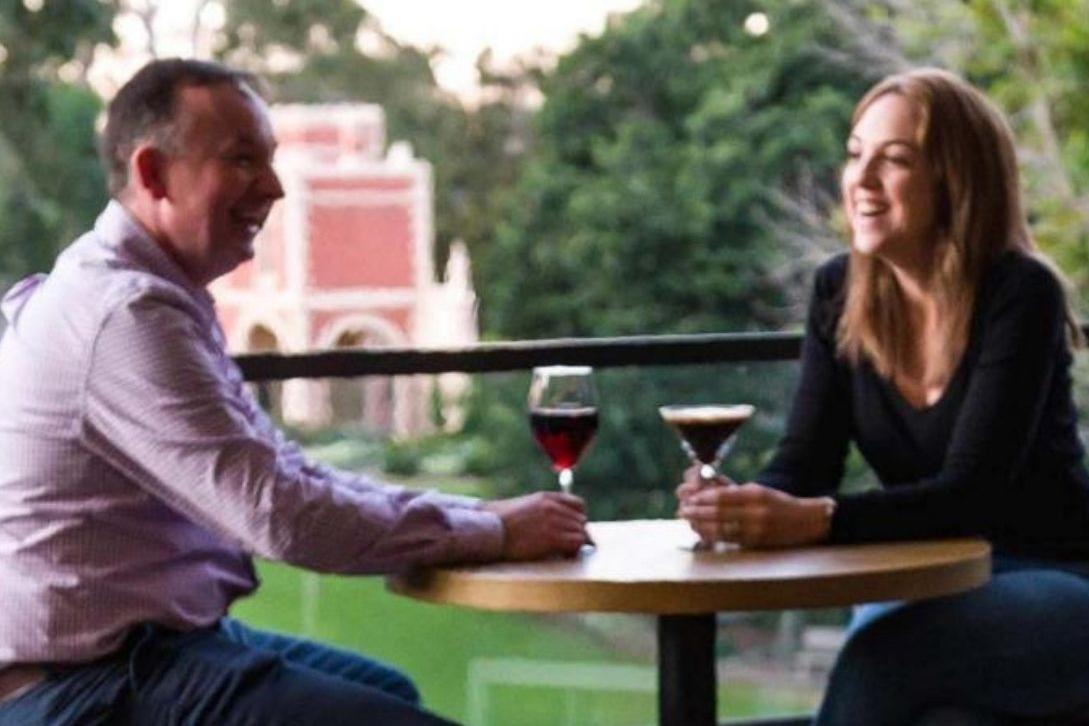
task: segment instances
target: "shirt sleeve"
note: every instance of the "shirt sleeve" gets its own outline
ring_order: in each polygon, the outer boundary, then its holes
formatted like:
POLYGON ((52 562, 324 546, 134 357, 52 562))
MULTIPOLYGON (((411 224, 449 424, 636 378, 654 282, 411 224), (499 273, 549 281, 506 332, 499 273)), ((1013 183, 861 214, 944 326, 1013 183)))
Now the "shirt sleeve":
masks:
POLYGON ((233 384, 228 373, 231 361, 202 326, 198 316, 168 294, 155 291, 138 294, 112 310, 97 335, 84 389, 82 435, 88 448, 165 504, 250 553, 320 571, 351 573, 390 572, 410 565, 497 558, 502 550, 502 525, 497 516, 467 501, 394 487, 311 463, 294 447, 268 435, 268 419, 254 416, 242 386, 233 384))
POLYGON ((1032 261, 1026 267, 1000 277, 980 312, 980 349, 940 472, 933 476, 881 490, 839 496, 831 531, 831 540, 841 542, 969 535, 991 535, 1003 530, 1010 512, 1017 511, 1017 496, 1033 497, 1033 493, 1020 491, 1019 484, 1041 425, 1041 420, 1058 365, 1065 361, 1065 305, 1061 287, 1049 270, 1032 261))
MULTIPOLYGON (((425 491, 388 484, 362 473, 344 471, 314 461, 306 456, 299 445, 285 436, 251 394, 249 388, 238 386, 239 395, 246 399, 247 417, 252 421, 260 436, 276 448, 281 465, 288 470, 299 469, 310 475, 325 479, 338 485, 363 490, 379 488, 405 502, 426 494, 435 503, 447 507, 479 509, 482 501, 475 497, 449 494, 432 490, 425 491)), ((229 378, 241 382, 242 377, 233 361, 229 364, 235 369, 229 378)))
POLYGON ((835 300, 842 283, 845 258, 836 258, 817 273, 809 306, 802 350, 800 379, 793 401, 785 432, 769 465, 755 478, 759 482, 798 496, 819 496, 835 492, 842 478, 850 435, 851 399, 850 386, 836 357, 835 345, 835 300))

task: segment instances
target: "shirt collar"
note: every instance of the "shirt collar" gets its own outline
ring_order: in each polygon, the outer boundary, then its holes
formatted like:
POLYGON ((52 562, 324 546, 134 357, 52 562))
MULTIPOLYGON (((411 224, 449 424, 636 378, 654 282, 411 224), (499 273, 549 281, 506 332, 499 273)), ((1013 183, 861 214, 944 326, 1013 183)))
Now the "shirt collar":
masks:
POLYGON ((207 290, 196 285, 179 265, 151 236, 122 204, 116 200, 111 200, 96 220, 94 228, 97 236, 106 245, 113 248, 119 256, 146 271, 182 287, 214 317, 214 300, 207 290))

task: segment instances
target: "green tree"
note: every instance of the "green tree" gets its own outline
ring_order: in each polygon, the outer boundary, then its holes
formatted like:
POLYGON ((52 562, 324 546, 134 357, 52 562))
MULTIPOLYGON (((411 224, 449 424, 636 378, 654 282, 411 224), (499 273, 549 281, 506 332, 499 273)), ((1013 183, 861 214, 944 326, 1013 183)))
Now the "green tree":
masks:
MULTIPOLYGON (((516 338, 764 330, 799 324, 798 303, 809 286, 797 284, 825 254, 825 247, 801 233, 784 242, 784 231, 801 226, 799 198, 816 199, 821 218, 836 195, 836 179, 851 106, 874 77, 841 35, 835 17, 814 3, 721 0, 660 0, 614 21, 601 37, 586 39, 541 82, 546 100, 536 119, 536 141, 508 204, 495 244, 481 260, 485 325, 491 337, 516 338), (765 12, 771 28, 764 36, 746 32, 746 19, 765 12)), ((672 497, 651 496, 676 477, 675 443, 657 420, 654 405, 670 399, 747 399, 780 412, 790 370, 767 368, 748 377, 726 367, 682 372, 611 372, 603 376, 603 443, 585 463, 584 477, 609 490, 609 500, 626 514, 632 501, 658 501, 668 511, 672 497)), ((511 414, 496 413, 490 429, 485 415, 475 422, 510 455, 510 478, 530 454, 521 431, 510 431, 511 414)), ((745 433, 748 440, 767 445, 779 421, 766 420, 745 433)), ((493 391, 479 395, 520 408, 521 395, 493 391)), ((738 476, 753 474, 760 456, 733 460, 738 476)))
POLYGON ((779 246, 771 220, 781 215, 782 193, 811 183, 832 191, 851 105, 871 78, 846 64, 827 59, 820 47, 842 44, 827 16, 802 3, 695 2, 668 0, 631 13, 598 38, 585 40, 541 85, 547 100, 537 119, 537 149, 527 164, 492 254, 481 263, 488 266, 485 313, 489 332, 504 337, 685 332, 774 328, 795 320, 775 271, 795 252, 779 246), (759 38, 745 33, 744 20, 759 9, 770 14, 771 30, 759 38))
POLYGON ((1055 257, 1075 281, 1084 302, 1089 300, 1089 0, 973 0, 969 6, 978 31, 965 56, 963 70, 1008 111, 1018 137, 1030 211, 1040 245, 1055 257))
POLYGON ((101 0, 58 0, 41 4, 38 10, 28 9, 29 2, 0 2, 0 95, 5 99, 0 108, 0 283, 5 284, 28 272, 48 269, 59 250, 90 224, 106 197, 102 173, 98 166, 94 144, 94 121, 100 109, 100 100, 80 79, 96 43, 114 41, 110 24, 116 9, 115 3, 101 0))

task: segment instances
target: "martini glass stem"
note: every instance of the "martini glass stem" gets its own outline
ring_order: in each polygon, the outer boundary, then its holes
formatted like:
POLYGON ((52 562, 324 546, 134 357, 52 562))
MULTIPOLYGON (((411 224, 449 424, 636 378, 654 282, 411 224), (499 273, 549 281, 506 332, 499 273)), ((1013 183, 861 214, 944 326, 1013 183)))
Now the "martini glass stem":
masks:
POLYGON ((573 481, 573 471, 569 468, 564 468, 559 471, 558 476, 558 482, 562 492, 565 494, 570 494, 571 492, 573 481))
MULTIPOLYGON (((717 485, 717 480, 721 463, 729 454, 736 440, 736 434, 733 434, 721 444, 716 453, 714 461, 709 464, 705 463, 701 464, 699 471, 702 486, 713 486, 717 485)), ((694 452, 690 447, 686 446, 686 451, 691 452, 694 457, 694 452)))

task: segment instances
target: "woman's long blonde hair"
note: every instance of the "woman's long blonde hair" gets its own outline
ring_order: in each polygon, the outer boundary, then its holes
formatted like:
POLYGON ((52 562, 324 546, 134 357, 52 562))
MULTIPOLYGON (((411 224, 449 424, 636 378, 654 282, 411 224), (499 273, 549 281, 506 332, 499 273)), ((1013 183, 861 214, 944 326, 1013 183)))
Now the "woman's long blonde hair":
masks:
MULTIPOLYGON (((863 96, 852 115, 852 128, 875 100, 889 93, 899 94, 915 104, 922 115, 917 139, 934 177, 936 229, 933 284, 939 306, 943 357, 935 373, 940 380, 951 376, 967 346, 977 293, 988 268, 1008 249, 1039 257, 1024 213, 1013 136, 1002 114, 976 89, 952 73, 936 69, 918 69, 885 78, 863 96)), ((838 323, 837 346, 840 353, 855 364, 866 358, 882 376, 891 379, 904 370, 912 333, 900 289, 889 266, 878 257, 851 250, 844 311, 838 323)), ((1081 341, 1080 332, 1068 305, 1067 316, 1071 341, 1081 341)), ((1052 264, 1045 261, 1062 281, 1052 264)))

